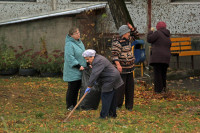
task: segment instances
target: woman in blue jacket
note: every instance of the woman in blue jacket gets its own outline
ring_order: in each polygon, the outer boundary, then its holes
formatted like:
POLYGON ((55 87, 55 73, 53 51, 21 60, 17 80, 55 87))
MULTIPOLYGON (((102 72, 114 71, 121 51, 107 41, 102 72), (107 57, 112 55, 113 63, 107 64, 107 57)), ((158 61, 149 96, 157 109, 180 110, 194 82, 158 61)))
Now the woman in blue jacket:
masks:
POLYGON ((86 68, 86 62, 84 58, 83 59, 82 54, 85 50, 85 48, 81 40, 80 39, 80 33, 78 28, 74 27, 73 27, 69 30, 69 34, 66 36, 65 45, 64 63, 63 78, 64 81, 68 82, 68 89, 66 95, 66 102, 67 108, 68 110, 72 110, 76 104, 77 102, 78 92, 81 86, 81 83, 82 69, 83 71, 85 66, 86 68))

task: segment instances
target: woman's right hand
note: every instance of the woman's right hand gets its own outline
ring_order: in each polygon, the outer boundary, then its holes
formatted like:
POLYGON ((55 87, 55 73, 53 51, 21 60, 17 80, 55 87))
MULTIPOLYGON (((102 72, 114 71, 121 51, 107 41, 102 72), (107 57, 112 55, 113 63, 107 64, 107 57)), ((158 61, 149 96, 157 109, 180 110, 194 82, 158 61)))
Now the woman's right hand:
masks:
POLYGON ((131 24, 129 23, 127 23, 127 25, 131 31, 134 31, 135 30, 131 24))
POLYGON ((121 65, 117 65, 117 68, 120 73, 122 73, 122 69, 121 65))
POLYGON ((151 31, 155 31, 154 27, 151 27, 151 31))

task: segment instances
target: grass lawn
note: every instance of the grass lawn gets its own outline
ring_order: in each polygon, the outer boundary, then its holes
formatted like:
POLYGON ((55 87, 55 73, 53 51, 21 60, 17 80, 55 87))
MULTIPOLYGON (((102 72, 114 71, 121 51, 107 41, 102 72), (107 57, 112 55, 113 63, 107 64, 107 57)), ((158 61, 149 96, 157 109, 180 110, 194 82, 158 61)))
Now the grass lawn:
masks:
POLYGON ((193 133, 200 132, 200 90, 189 90, 189 88, 178 90, 170 90, 168 94, 154 95, 151 88, 146 89, 139 84, 135 84, 135 94, 133 111, 129 111, 124 108, 117 110, 118 117, 115 119, 110 118, 105 120, 99 119, 100 107, 96 110, 84 111, 86 110, 76 110, 66 123, 62 123, 62 122, 70 112, 66 110, 65 102, 65 98, 67 87, 67 83, 63 81, 61 77, 55 78, 25 77, 17 77, 6 78, 0 77, 0 132, 36 132, 41 133, 45 132, 49 133, 68 132, 80 133, 85 132, 98 132, 107 133, 114 132, 119 133, 123 132, 127 133, 142 132, 164 132, 168 133, 175 132, 191 132, 193 133))

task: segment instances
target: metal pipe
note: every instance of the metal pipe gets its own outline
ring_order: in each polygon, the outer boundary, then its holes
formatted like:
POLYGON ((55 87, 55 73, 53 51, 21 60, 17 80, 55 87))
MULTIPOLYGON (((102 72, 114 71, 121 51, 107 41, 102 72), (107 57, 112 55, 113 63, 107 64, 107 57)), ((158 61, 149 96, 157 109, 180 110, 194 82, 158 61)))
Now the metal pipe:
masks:
POLYGON ((152 8, 152 0, 148 0, 147 5, 148 3, 148 19, 147 17, 148 23, 148 30, 150 30, 152 25, 151 26, 151 22, 152 8))

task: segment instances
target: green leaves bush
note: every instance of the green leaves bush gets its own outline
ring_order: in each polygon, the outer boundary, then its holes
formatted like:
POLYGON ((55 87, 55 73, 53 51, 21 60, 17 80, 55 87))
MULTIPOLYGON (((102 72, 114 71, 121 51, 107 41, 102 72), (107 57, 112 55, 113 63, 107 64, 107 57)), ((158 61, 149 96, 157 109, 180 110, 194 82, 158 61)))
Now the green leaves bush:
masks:
POLYGON ((35 66, 34 66, 36 70, 37 70, 41 73, 47 72, 50 73, 57 73, 62 72, 63 68, 64 58, 64 53, 59 50, 54 50, 52 53, 48 54, 44 55, 46 54, 40 54, 40 52, 38 52, 35 58, 35 66))
POLYGON ((12 47, 6 48, 8 47, 1 47, 0 50, 0 70, 5 70, 18 68, 17 58, 16 55, 15 51, 12 47))
POLYGON ((25 49, 21 46, 19 46, 16 48, 15 48, 11 46, 7 47, 8 46, 4 46, 0 47, 0 70, 5 70, 17 68, 24 69, 34 68, 35 69, 39 72, 42 73, 62 73, 63 69, 64 57, 64 52, 63 52, 59 50, 55 50, 49 53, 45 53, 45 54, 41 51, 36 52, 35 53, 33 49, 25 49))

